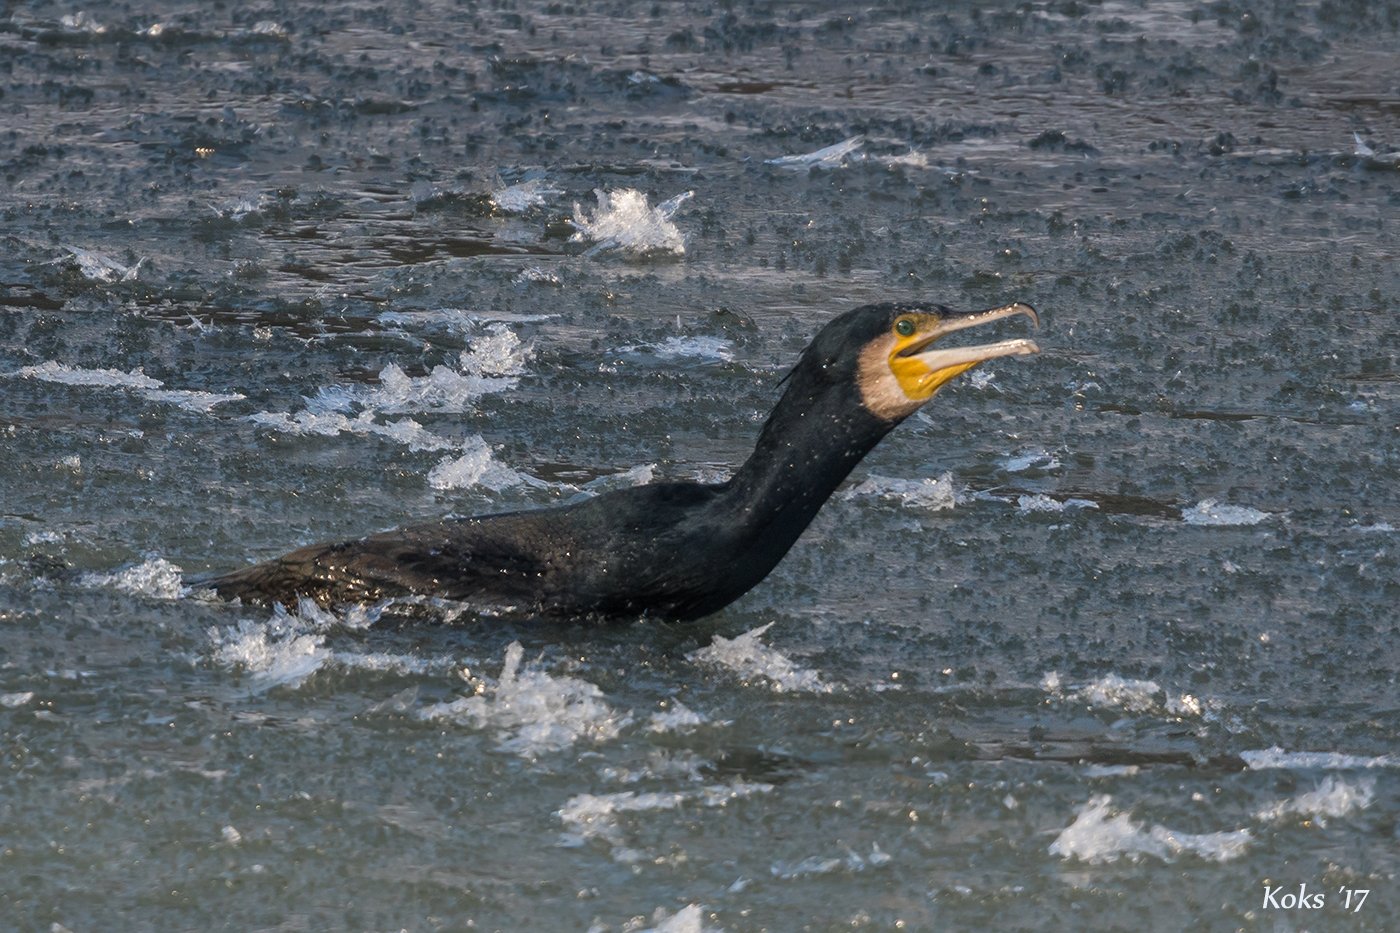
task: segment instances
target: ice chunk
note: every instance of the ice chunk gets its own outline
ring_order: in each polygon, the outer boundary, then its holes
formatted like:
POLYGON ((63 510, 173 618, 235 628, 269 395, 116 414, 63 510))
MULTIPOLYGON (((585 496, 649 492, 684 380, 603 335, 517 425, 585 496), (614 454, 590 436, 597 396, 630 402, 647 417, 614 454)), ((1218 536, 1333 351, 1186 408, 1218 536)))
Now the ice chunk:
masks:
POLYGON ((649 252, 670 252, 682 254, 686 251, 684 237, 670 219, 682 203, 691 197, 694 192, 685 192, 664 202, 653 209, 649 206, 646 194, 634 189, 622 189, 611 193, 595 188, 599 208, 592 218, 585 218, 579 205, 575 203, 573 224, 578 230, 570 239, 579 242, 591 241, 595 244, 589 253, 595 253, 608 249, 619 249, 642 253, 649 252))
POLYGON ((288 623, 288 618, 283 612, 265 624, 243 619, 237 626, 222 631, 215 627, 209 628, 209 636, 215 647, 213 657, 216 662, 231 667, 240 666, 248 675, 250 686, 257 692, 280 686, 296 687, 325 665, 332 655, 331 650, 323 646, 325 635, 299 632, 288 623))
POLYGON ((1277 746, 1268 749, 1241 751, 1240 756, 1252 770, 1279 769, 1304 770, 1312 769, 1355 770, 1400 766, 1400 760, 1387 756, 1369 757, 1330 752, 1287 752, 1277 746))
POLYGON ((734 358, 733 347, 731 342, 718 338, 705 336, 681 337, 666 337, 662 345, 656 348, 657 355, 663 358, 696 357, 714 359, 730 363, 734 358))
POLYGON ((1134 712, 1147 711, 1156 706, 1155 696, 1162 691, 1155 681, 1132 680, 1109 674, 1075 690, 1074 697, 1096 706, 1116 706, 1134 712))
POLYGON ((1278 820, 1291 813, 1318 818, 1319 825, 1326 826, 1325 817, 1343 817, 1354 811, 1369 808, 1374 798, 1376 781, 1374 777, 1364 777, 1353 783, 1347 781, 1336 775, 1327 775, 1314 790, 1301 793, 1291 800, 1282 801, 1260 812, 1257 816, 1262 820, 1278 820))
POLYGON ((491 197, 493 203, 502 210, 511 213, 522 213, 533 207, 543 207, 547 202, 547 198, 563 194, 562 190, 548 188, 542 179, 532 179, 499 190, 493 191, 491 197))
MULTIPOLYGON (((533 355, 533 348, 523 344, 516 333, 503 323, 493 323, 487 327, 484 335, 472 339, 468 350, 461 352, 460 364, 464 372, 471 376, 482 377, 497 377, 518 376, 526 373, 526 364, 533 355)), ((510 385, 494 382, 482 387, 489 391, 498 391, 511 387, 515 382, 511 380, 510 385)))
POLYGON ((709 718, 703 714, 694 712, 679 702, 673 700, 669 711, 652 714, 648 726, 648 731, 657 732, 675 731, 680 732, 687 732, 702 724, 709 722, 709 718))
POLYGON ((493 696, 477 695, 426 707, 418 711, 417 716, 423 719, 441 719, 495 732, 499 749, 527 758, 568 748, 581 741, 601 742, 613 739, 631 720, 631 713, 618 714, 604 701, 602 691, 592 683, 566 676, 555 678, 532 666, 521 669, 523 649, 519 642, 513 642, 507 649, 504 667, 493 696))
POLYGON ((163 390, 164 382, 147 376, 138 368, 128 373, 113 369, 83 369, 52 361, 46 361, 36 366, 24 367, 10 375, 69 385, 134 390, 142 397, 151 401, 174 404, 187 410, 207 413, 216 405, 245 398, 241 393, 219 394, 197 391, 163 390))
POLYGON ((687 795, 679 793, 637 793, 630 791, 604 795, 583 794, 572 797, 556 814, 573 835, 586 839, 597 837, 616 842, 621 841, 621 834, 615 814, 626 811, 639 811, 665 808, 674 809, 687 799, 687 795))
POLYGON ((1268 513, 1247 507, 1223 505, 1219 505, 1215 499, 1209 498, 1200 501, 1196 506, 1182 511, 1182 518, 1187 524, 1205 526, 1254 525, 1270 517, 1268 513))
POLYGON ((284 412, 263 412, 249 416, 249 420, 266 428, 289 434, 335 436, 341 433, 382 436, 408 446, 411 451, 430 451, 450 449, 456 446, 446 439, 434 434, 412 419, 405 419, 389 424, 377 424, 374 411, 365 411, 353 419, 335 412, 316 414, 309 410, 302 410, 294 417, 284 412))
POLYGON ((1023 513, 1040 511, 1060 513, 1069 509, 1088 508, 1098 508, 1098 504, 1090 500, 1071 498, 1062 501, 1056 500, 1044 494, 1020 495, 1017 501, 1018 511, 1023 513))
POLYGON ((390 413, 404 413, 434 411, 455 413, 466 411, 469 404, 487 393, 504 391, 514 386, 518 380, 503 378, 492 378, 477 374, 463 374, 441 365, 434 368, 429 375, 421 377, 409 377, 395 364, 390 363, 380 371, 380 386, 365 395, 360 402, 365 408, 390 413))
POLYGON ((710 645, 692 652, 686 657, 694 662, 705 663, 732 670, 747 681, 756 677, 767 678, 775 692, 798 691, 822 693, 831 692, 832 687, 821 681, 818 672, 802 668, 781 652, 762 643, 759 639, 774 623, 769 623, 731 639, 715 634, 710 645))
POLYGON ((144 375, 139 367, 128 373, 113 369, 86 369, 70 366, 54 361, 46 361, 38 365, 23 367, 12 375, 69 385, 140 389, 160 389, 164 384, 160 381, 144 375))
POLYGON ((844 493, 843 498, 848 500, 860 496, 876 496, 880 498, 898 500, 905 506, 936 510, 951 509, 963 499, 954 483, 951 472, 946 472, 936 479, 905 479, 884 477, 873 474, 869 475, 865 481, 844 493))
POLYGON ((658 908, 652 917, 654 926, 637 933, 708 933, 703 924, 703 914, 699 905, 690 904, 668 918, 664 908, 658 908))
POLYGON ((480 436, 470 438, 463 447, 464 452, 461 457, 444 459, 431 469, 427 478, 430 486, 441 490, 479 486, 498 492, 506 488, 524 483, 539 484, 530 478, 494 460, 490 448, 480 436))
POLYGON ((145 259, 139 260, 135 265, 127 266, 99 253, 71 246, 63 246, 71 255, 83 276, 93 281, 108 283, 131 281, 137 277, 145 259))
POLYGON ((818 167, 829 169, 838 168, 864 144, 864 136, 855 136, 837 144, 820 149, 810 153, 784 156, 765 160, 765 164, 787 169, 802 170, 818 167))
POLYGON ((88 572, 81 575, 80 582, 83 586, 94 587, 108 586, 132 594, 149 596, 161 599, 180 599, 185 593, 182 577, 182 568, 161 558, 151 558, 140 564, 115 574, 88 572))
POLYGON ((1041 448, 1032 448, 1020 454, 1009 457, 1003 462, 1003 467, 1007 472, 1016 473, 1027 471, 1033 468, 1048 472, 1061 468, 1061 464, 1057 457, 1052 453, 1041 448))
POLYGON ((1075 858, 1091 864, 1114 861, 1125 856, 1135 861, 1146 854, 1169 861, 1184 852, 1191 852, 1205 859, 1224 862, 1243 855, 1252 838, 1248 830, 1195 835, 1177 832, 1156 824, 1148 832, 1125 813, 1113 814, 1111 795, 1096 795, 1078 809, 1075 821, 1060 833, 1047 851, 1066 859, 1075 858))

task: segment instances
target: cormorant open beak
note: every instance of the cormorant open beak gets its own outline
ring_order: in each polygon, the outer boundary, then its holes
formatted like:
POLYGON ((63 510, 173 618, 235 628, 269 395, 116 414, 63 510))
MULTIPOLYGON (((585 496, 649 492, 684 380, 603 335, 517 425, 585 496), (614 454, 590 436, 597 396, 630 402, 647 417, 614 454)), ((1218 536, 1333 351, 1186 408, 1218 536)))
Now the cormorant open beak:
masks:
POLYGON ((947 382, 981 362, 998 357, 1039 353, 1039 348, 1033 340, 1015 339, 980 345, 942 348, 929 348, 940 338, 951 332, 977 326, 1006 317, 1024 314, 1039 328, 1038 313, 1028 304, 1016 303, 984 311, 935 315, 919 315, 916 320, 918 329, 906 339, 900 341, 889 359, 889 364, 905 394, 912 399, 928 399, 947 382))

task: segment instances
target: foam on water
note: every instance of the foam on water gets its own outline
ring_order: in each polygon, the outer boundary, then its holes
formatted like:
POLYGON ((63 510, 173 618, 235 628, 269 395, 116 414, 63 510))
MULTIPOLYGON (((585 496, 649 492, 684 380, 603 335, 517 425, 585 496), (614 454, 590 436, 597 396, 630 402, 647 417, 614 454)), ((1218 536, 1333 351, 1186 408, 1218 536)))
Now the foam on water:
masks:
POLYGON ((1330 752, 1287 752, 1277 745, 1265 750, 1249 750, 1240 752, 1240 756, 1252 770, 1280 769, 1301 770, 1323 769, 1332 770, 1355 770, 1392 767, 1400 767, 1400 759, 1385 756, 1369 757, 1330 752))
POLYGON ((802 668, 781 652, 762 643, 759 639, 774 623, 769 623, 731 639, 716 634, 710 645, 689 653, 686 657, 693 662, 709 664, 734 671, 746 682, 760 676, 769 681, 774 692, 797 691, 820 693, 831 692, 832 686, 821 681, 818 672, 802 668))
POLYGON ((548 188, 543 179, 536 178, 494 191, 491 195, 492 202, 501 210, 511 213, 523 213, 531 208, 545 206, 548 198, 563 194, 562 190, 548 188))
POLYGON ((111 587, 128 593, 164 599, 179 599, 187 592, 182 579, 182 568, 161 558, 151 558, 140 564, 114 574, 87 572, 81 575, 80 584, 90 587, 111 587))
POLYGON ((1343 817, 1355 811, 1369 808, 1374 798, 1376 779, 1370 776, 1361 778, 1353 784, 1336 775, 1326 775, 1315 789, 1296 795, 1293 799, 1281 801, 1261 811, 1257 816, 1262 820, 1278 820, 1291 813, 1317 818, 1320 825, 1325 826, 1325 817, 1343 817))
POLYGON ((1180 833, 1157 824, 1144 832, 1143 824, 1132 821, 1126 812, 1114 814, 1110 795, 1096 795, 1077 810, 1077 817, 1071 825, 1060 832, 1048 851, 1067 860, 1073 858, 1092 864, 1115 861, 1122 856, 1135 861, 1147 854, 1168 861, 1187 851, 1204 859, 1225 862, 1243 855, 1252 839, 1249 830, 1203 834, 1180 833))
POLYGON ((842 498, 847 500, 862 496, 873 496, 883 499, 899 500, 903 506, 935 510, 950 509, 964 500, 961 492, 954 484, 951 472, 946 472, 937 478, 905 479, 887 477, 871 474, 861 483, 842 494, 842 498))
POLYGON ((816 166, 827 169, 840 167, 845 161, 859 161, 851 157, 864 145, 865 136, 855 136, 837 144, 808 153, 791 155, 764 160, 764 164, 791 170, 806 170, 816 166))
POLYGON ((198 391, 166 390, 162 381, 146 376, 139 367, 127 373, 114 369, 86 369, 70 366, 54 361, 46 361, 36 366, 27 366, 7 376, 38 379, 42 381, 77 386, 98 387, 134 391, 141 397, 154 402, 174 404, 184 409, 206 414, 216 405, 246 398, 241 393, 220 394, 198 391))
POLYGON ((529 758, 565 749, 581 741, 601 742, 613 739, 632 721, 631 713, 618 714, 604 701, 602 691, 592 683, 568 676, 552 677, 532 664, 521 668, 523 649, 518 641, 507 647, 503 672, 494 690, 483 684, 480 694, 422 708, 415 715, 424 720, 437 719, 495 732, 498 749, 529 758))
POLYGON ((687 191, 651 208, 645 193, 634 189, 622 189, 610 193, 595 188, 599 210, 590 218, 585 218, 579 204, 574 205, 573 224, 578 230, 570 239, 577 242, 594 242, 590 255, 609 249, 618 249, 640 253, 655 252, 685 253, 685 239, 678 229, 670 220, 682 203, 692 196, 694 192, 687 191))
POLYGON ((1182 510, 1182 519, 1189 525, 1207 526, 1255 525, 1270 517, 1268 513, 1247 507, 1223 505, 1219 505, 1214 498, 1202 499, 1196 506, 1182 510))
POLYGON ((457 458, 447 458, 441 461, 429 471, 427 479, 430 486, 443 490, 479 486, 498 492, 509 487, 525 484, 540 485, 544 484, 495 461, 490 448, 480 436, 473 436, 462 446, 463 454, 457 458))

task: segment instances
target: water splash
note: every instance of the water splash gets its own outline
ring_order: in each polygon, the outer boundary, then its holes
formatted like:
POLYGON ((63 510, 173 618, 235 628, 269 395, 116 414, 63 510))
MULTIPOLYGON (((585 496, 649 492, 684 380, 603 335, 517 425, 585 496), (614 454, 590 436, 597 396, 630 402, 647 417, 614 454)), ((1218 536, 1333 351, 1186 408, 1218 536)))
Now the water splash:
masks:
POLYGON ((1181 833, 1157 824, 1145 832, 1142 824, 1132 821, 1127 813, 1113 813, 1110 795, 1096 795, 1078 809, 1075 822, 1060 832, 1047 851, 1066 859, 1076 858, 1090 864, 1113 862, 1124 856, 1135 861, 1147 854, 1169 862, 1183 853, 1192 853, 1204 859, 1222 862, 1238 858, 1246 852, 1252 837, 1248 829, 1220 833, 1196 834, 1181 833))
POLYGON ((818 672, 802 668, 781 652, 762 643, 759 639, 774 623, 768 623, 730 640, 716 634, 710 645, 692 652, 685 657, 693 662, 709 664, 733 671, 746 681, 761 677, 769 681, 774 692, 797 691, 802 692, 827 693, 832 691, 832 686, 821 681, 818 672))

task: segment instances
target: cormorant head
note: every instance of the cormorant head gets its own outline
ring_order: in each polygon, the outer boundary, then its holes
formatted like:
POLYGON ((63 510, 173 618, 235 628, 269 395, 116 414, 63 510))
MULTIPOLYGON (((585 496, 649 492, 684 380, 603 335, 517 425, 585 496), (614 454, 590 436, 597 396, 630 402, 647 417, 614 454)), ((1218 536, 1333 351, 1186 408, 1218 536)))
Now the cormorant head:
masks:
POLYGON ((944 384, 983 361, 997 357, 1038 353, 1040 348, 1030 339, 1016 339, 971 346, 948 346, 938 343, 947 334, 1010 316, 1025 314, 1039 327, 1039 316, 1031 306, 1019 302, 988 310, 972 312, 956 311, 941 305, 921 303, 884 303, 860 307, 835 318, 819 333, 807 353, 830 376, 852 380, 859 389, 864 406, 882 420, 900 421, 929 401, 944 384))

